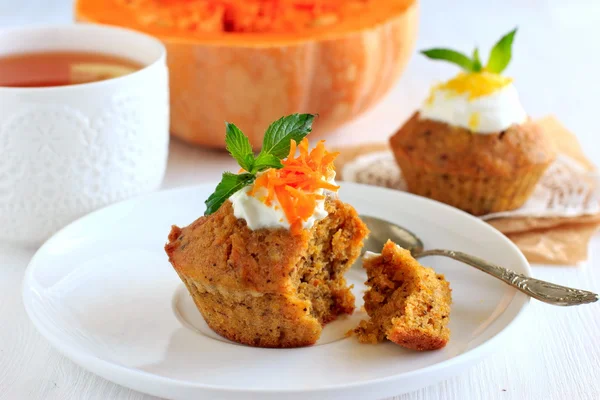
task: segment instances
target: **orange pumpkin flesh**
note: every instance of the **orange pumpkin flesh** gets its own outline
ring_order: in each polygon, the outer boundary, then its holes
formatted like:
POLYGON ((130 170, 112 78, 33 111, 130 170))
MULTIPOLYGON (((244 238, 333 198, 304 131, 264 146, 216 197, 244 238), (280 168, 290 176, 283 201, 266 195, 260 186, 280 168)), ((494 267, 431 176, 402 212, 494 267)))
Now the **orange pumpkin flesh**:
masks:
POLYGON ((171 92, 171 130, 174 135, 188 142, 211 147, 224 148, 224 121, 233 122, 247 134, 255 148, 259 148, 265 128, 276 118, 296 112, 319 113, 315 132, 324 134, 349 121, 372 106, 395 84, 412 53, 417 30, 418 6, 416 0, 114 0, 77 0, 75 16, 80 21, 123 26, 149 33, 161 39, 167 47, 171 92), (272 9, 261 9, 266 4, 272 9))

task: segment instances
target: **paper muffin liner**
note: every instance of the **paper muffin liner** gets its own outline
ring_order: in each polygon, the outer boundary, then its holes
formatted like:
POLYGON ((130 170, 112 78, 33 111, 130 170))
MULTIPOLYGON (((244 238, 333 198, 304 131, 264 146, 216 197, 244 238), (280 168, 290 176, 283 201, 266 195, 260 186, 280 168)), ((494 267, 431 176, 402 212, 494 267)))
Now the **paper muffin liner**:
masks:
POLYGON ((397 159, 409 191, 415 194, 430 198, 450 205, 477 216, 498 212, 513 210, 522 206, 534 191, 535 187, 547 168, 548 164, 536 166, 518 176, 504 177, 472 177, 447 173, 430 172, 414 166, 402 159, 397 159))

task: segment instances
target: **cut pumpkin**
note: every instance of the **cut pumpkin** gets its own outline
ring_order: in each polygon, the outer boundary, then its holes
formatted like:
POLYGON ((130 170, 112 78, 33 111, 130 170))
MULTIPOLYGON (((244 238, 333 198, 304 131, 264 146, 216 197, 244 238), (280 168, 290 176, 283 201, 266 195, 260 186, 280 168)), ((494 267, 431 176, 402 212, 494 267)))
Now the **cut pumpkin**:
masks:
POLYGON ((248 135, 255 149, 260 147, 265 126, 282 116, 298 112, 307 112, 320 114, 315 132, 324 134, 349 121, 372 106, 395 84, 410 57, 415 43, 418 20, 418 5, 416 0, 107 0, 77 0, 76 20, 128 27, 156 36, 167 46, 171 93, 171 130, 174 135, 188 142, 211 147, 224 148, 223 121, 232 121, 248 135))

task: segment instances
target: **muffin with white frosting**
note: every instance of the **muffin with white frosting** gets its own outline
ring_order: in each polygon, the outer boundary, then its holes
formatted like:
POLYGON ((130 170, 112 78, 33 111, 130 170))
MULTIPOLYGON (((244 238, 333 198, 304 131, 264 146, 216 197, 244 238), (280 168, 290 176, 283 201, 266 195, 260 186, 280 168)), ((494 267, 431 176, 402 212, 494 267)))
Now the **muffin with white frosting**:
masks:
POLYGON ((471 57, 446 49, 433 49, 422 52, 428 57, 452 62, 462 67, 463 71, 448 81, 435 86, 421 108, 390 138, 390 144, 411 192, 446 203, 476 215, 509 210, 520 207, 528 199, 542 175, 555 157, 554 148, 540 126, 528 117, 520 102, 518 94, 511 78, 501 75, 510 60, 515 30, 504 36, 493 48, 486 66, 482 65, 477 48, 471 57))
POLYGON ((208 198, 206 214, 184 228, 173 226, 165 249, 172 265, 188 289, 198 309, 211 329, 230 340, 257 347, 296 347, 314 344, 319 338, 323 325, 336 319, 339 315, 353 313, 354 297, 343 276, 359 255, 367 229, 351 206, 337 199, 333 161, 337 154, 328 152, 321 141, 310 151, 306 137, 311 127, 313 115, 292 115, 275 122, 266 132, 262 152, 255 158, 247 138, 233 125, 228 124, 226 140, 228 148, 243 170, 239 174, 225 173, 214 194, 208 198))

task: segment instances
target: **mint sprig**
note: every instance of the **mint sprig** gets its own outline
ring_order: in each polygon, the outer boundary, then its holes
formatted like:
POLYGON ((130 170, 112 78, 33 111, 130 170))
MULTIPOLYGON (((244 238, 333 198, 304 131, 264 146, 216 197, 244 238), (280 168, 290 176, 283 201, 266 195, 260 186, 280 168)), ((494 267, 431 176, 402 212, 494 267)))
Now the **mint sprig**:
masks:
POLYGON ((474 64, 473 60, 464 54, 454 50, 441 48, 432 48, 434 49, 424 50, 420 52, 431 59, 438 60, 442 60, 450 62, 459 66, 463 69, 469 71, 474 71, 474 64))
POLYGON ((258 173, 270 168, 279 169, 283 167, 281 160, 288 155, 292 139, 299 142, 307 136, 312 130, 312 124, 316 115, 310 114, 293 114, 281 118, 270 125, 265 133, 261 152, 255 157, 249 140, 238 127, 231 123, 226 123, 226 135, 225 140, 227 150, 245 172, 236 175, 230 172, 224 172, 221 181, 217 186, 214 193, 205 201, 206 207, 205 215, 209 215, 217 211, 224 202, 232 195, 243 188, 253 183, 258 173))
POLYGON ((217 211, 220 207, 230 196, 244 187, 253 183, 255 179, 255 175, 250 173, 234 174, 226 171, 222 176, 222 180, 217 186, 214 193, 209 196, 205 203, 207 208, 206 207, 205 215, 211 214, 217 211))
POLYGON ((226 148, 232 156, 245 171, 252 171, 254 163, 254 154, 249 140, 236 125, 226 122, 226 148))
POLYGON ((280 159, 286 157, 289 152, 291 139, 298 143, 311 132, 313 123, 315 116, 311 114, 294 114, 275 121, 266 131, 263 142, 262 153, 270 154, 280 159))
POLYGON ((475 48, 473 52, 472 58, 473 62, 473 70, 478 72, 482 70, 482 65, 479 53, 479 49, 477 48, 475 48))
MULTIPOLYGON (((280 159, 272 154, 266 153, 261 152, 255 160, 254 166, 258 172, 270 168, 274 168, 279 169, 283 167, 282 163, 281 163, 280 159)), ((289 153, 289 146, 288 151, 289 153)))
POLYGON ((467 72, 480 72, 483 70, 494 73, 500 74, 508 65, 512 57, 512 45, 518 28, 515 28, 514 30, 506 34, 496 43, 492 49, 486 66, 483 68, 479 53, 479 49, 475 48, 471 57, 454 50, 442 48, 435 48, 421 51, 422 54, 431 59, 436 60, 443 60, 457 65, 467 72))
POLYGON ((516 28, 504 36, 497 42, 490 52, 490 56, 488 62, 486 66, 486 70, 496 73, 501 73, 508 65, 512 57, 512 46, 517 30, 516 28))

